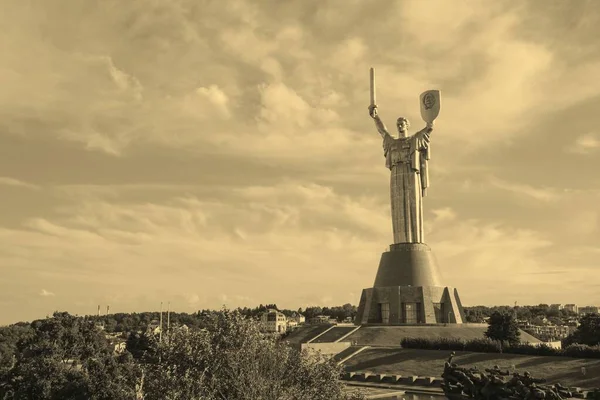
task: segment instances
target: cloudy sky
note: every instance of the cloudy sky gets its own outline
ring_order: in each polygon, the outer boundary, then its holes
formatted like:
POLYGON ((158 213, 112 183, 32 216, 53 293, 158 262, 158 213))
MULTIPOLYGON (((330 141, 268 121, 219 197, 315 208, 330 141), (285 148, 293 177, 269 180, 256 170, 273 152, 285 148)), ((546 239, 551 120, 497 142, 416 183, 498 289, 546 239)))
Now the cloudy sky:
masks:
POLYGON ((177 311, 274 303, 286 308, 357 303, 362 289, 372 285, 380 255, 392 241, 389 211, 389 172, 385 167, 381 141, 368 114, 370 66, 376 69, 380 114, 390 127, 400 114, 412 120, 412 129, 422 128, 417 99, 422 91, 435 88, 442 90, 442 109, 432 137, 431 184, 425 203, 426 241, 434 250, 447 285, 458 287, 464 304, 600 303, 600 62, 600 48, 597 44, 600 4, 596 0, 558 1, 345 1, 87 0, 1 1, 0 27, 0 324, 42 317, 58 309, 80 314, 94 313, 99 303, 115 312, 158 310, 162 300, 177 311))

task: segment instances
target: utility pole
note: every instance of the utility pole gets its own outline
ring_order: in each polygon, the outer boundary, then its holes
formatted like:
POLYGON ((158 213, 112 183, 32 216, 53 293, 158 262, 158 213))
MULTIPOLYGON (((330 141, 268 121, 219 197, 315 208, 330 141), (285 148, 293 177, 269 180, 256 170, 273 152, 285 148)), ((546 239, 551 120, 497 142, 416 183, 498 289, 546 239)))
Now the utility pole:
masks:
POLYGON ((163 320, 163 302, 161 302, 160 305, 160 311, 159 334, 159 344, 163 343, 162 342, 162 338, 163 320))
POLYGON ((171 331, 170 330, 170 302, 168 302, 167 319, 167 332, 171 331))

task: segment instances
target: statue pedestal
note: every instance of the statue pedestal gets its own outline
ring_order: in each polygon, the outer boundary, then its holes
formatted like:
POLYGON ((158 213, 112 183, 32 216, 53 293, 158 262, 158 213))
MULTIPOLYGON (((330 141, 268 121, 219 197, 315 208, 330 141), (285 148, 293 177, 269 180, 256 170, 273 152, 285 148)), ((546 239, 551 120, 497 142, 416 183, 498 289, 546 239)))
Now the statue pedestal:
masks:
POLYGON ((373 287, 367 289, 363 289, 355 322, 359 325, 372 324, 396 325, 403 324, 420 324, 463 323, 465 319, 464 311, 457 290, 450 287, 443 286, 434 256, 428 245, 421 243, 399 243, 390 246, 390 251, 383 253, 373 287))

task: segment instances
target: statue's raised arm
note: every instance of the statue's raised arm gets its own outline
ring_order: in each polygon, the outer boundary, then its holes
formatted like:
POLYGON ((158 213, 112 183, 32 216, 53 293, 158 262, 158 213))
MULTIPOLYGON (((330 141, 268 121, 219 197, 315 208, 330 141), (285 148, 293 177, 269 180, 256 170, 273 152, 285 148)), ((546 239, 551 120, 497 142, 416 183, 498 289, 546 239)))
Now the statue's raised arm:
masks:
POLYGON ((375 75, 374 68, 370 68, 370 99, 369 114, 375 122, 376 127, 378 131, 384 140, 392 138, 388 131, 385 125, 379 116, 377 111, 376 98, 375 75))
POLYGON ((389 132, 387 128, 379 116, 377 110, 377 106, 375 105, 370 105, 369 108, 369 113, 370 115, 373 119, 375 123, 377 129, 380 135, 384 138, 387 136, 390 136, 389 132))
MULTIPOLYGON (((433 130, 433 123, 427 123, 425 128, 424 128, 413 135, 415 142, 416 146, 416 150, 421 151, 426 151, 429 149, 431 137, 431 134, 433 130)), ((426 159, 429 159, 428 155, 426 159)))

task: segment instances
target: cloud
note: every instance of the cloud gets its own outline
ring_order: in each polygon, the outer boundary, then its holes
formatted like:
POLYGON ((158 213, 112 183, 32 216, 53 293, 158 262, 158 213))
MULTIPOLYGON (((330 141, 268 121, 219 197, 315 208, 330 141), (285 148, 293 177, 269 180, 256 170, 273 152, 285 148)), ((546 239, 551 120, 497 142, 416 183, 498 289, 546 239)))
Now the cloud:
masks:
POLYGON ((535 187, 530 185, 513 182, 508 182, 494 177, 490 177, 489 182, 492 186, 512 193, 517 195, 531 198, 535 200, 546 202, 554 201, 560 198, 560 194, 558 190, 551 188, 543 188, 535 187))
POLYGON ((582 209, 578 210, 575 210, 571 213, 570 218, 565 218, 564 227, 565 231, 577 236, 585 236, 589 237, 597 234, 600 230, 600 212, 592 209, 582 209))
POLYGON ((600 136, 594 133, 587 133, 577 138, 573 146, 566 149, 568 153, 569 152, 579 154, 590 154, 600 149, 600 136))
POLYGON ((39 186, 29 183, 16 179, 8 177, 0 177, 0 185, 2 185, 16 187, 35 190, 39 189, 39 186))
MULTIPOLYGON (((174 198, 164 204, 106 202, 89 198, 66 208, 55 219, 31 218, 18 230, 0 229, 0 255, 15 275, 26 266, 32 281, 52 281, 84 286, 95 296, 99 296, 98 285, 123 285, 143 273, 146 280, 144 291, 174 284, 181 292, 198 293, 198 282, 202 281, 203 295, 218 296, 212 290, 222 290, 222 283, 227 281, 231 290, 237 290, 240 296, 260 299, 264 284, 274 279, 282 282, 282 289, 298 283, 288 278, 292 271, 302 272, 307 279, 311 272, 318 273, 322 263, 334 266, 341 260, 353 259, 346 267, 351 277, 365 259, 370 259, 372 250, 359 238, 385 235, 387 224, 375 224, 378 219, 384 219, 379 210, 370 210, 369 200, 355 201, 319 186, 291 184, 272 188, 253 187, 239 192, 229 203, 202 201, 192 197, 174 198), (315 253, 321 261, 315 264, 315 253)), ((321 276, 331 280, 337 274, 333 268, 321 276)), ((187 302, 197 303, 198 299, 191 294, 187 302)), ((231 297, 236 304, 242 302, 241 298, 231 297)), ((282 296, 277 290, 273 295, 282 296)))
MULTIPOLYGON (((345 158, 340 155, 367 145, 364 140, 357 139, 369 125, 365 109, 368 92, 367 71, 370 66, 376 67, 383 114, 393 119, 396 109, 418 121, 418 93, 433 86, 442 89, 444 98, 440 120, 441 140, 479 147, 511 139, 541 114, 540 103, 545 102, 544 112, 565 108, 599 93, 587 81, 573 80, 572 66, 564 65, 556 49, 519 34, 526 21, 521 7, 509 9, 503 1, 493 7, 475 1, 458 7, 439 0, 425 6, 413 2, 371 11, 359 3, 320 10, 311 17, 310 6, 274 6, 281 15, 302 15, 313 22, 290 24, 286 17, 277 18, 262 11, 260 6, 236 1, 222 8, 209 7, 214 14, 210 24, 200 19, 188 0, 180 0, 171 5, 148 6, 135 0, 123 8, 97 3, 93 11, 75 7, 62 16, 49 4, 34 12, 15 4, 11 19, 3 18, 9 55, 0 62, 3 90, 0 100, 7 129, 13 133, 35 135, 35 124, 44 124, 45 135, 78 143, 87 149, 119 156, 142 142, 203 152, 209 144, 235 156, 261 159, 275 157, 279 162, 298 163, 297 157, 286 157, 299 148, 318 157, 345 158), (327 41, 320 30, 327 25, 331 35, 345 31, 345 40, 327 41), (551 96, 557 85, 567 87, 568 96, 551 96), (360 17, 378 12, 376 25, 360 17), (75 35, 63 35, 64 25, 74 29, 75 35), (400 52, 396 37, 407 37, 400 52), (431 15, 430 6, 442 11, 431 15), (32 26, 44 26, 42 34, 32 26)), ((590 61, 574 68, 590 77, 598 66, 590 61)))
POLYGON ((201 304, 202 299, 201 296, 195 293, 191 293, 191 294, 186 295, 186 299, 189 306, 192 307, 196 307, 201 304))
POLYGON ((40 296, 45 297, 55 296, 55 294, 44 289, 43 288, 39 294, 40 296))
POLYGON ((504 302, 508 297, 539 304, 557 293, 591 300, 597 291, 587 282, 558 280, 549 271, 570 271, 575 276, 596 276, 599 188, 594 186, 597 161, 592 155, 598 147, 596 132, 566 139, 557 126, 583 133, 594 123, 599 88, 588 81, 600 71, 593 40, 594 13, 583 2, 568 10, 583 15, 576 30, 561 16, 568 6, 534 10, 502 0, 493 3, 471 0, 455 4, 443 0, 391 2, 374 7, 363 2, 270 2, 266 5, 237 0, 195 6, 191 0, 156 2, 107 0, 75 5, 60 0, 35 8, 16 2, 0 15, 0 147, 10 149, 0 161, 4 199, 11 211, 0 222, 0 259, 6 279, 0 282, 1 302, 20 301, 22 313, 45 315, 48 311, 30 287, 67 287, 54 300, 53 307, 77 305, 79 313, 109 301, 114 309, 158 309, 158 297, 191 309, 221 306, 223 294, 231 307, 270 302, 303 305, 325 300, 341 304, 371 284, 381 253, 391 241, 388 183, 380 137, 368 115, 368 68, 375 67, 380 113, 389 126, 399 114, 410 118, 416 130, 420 125, 418 94, 434 87, 442 90, 442 110, 436 126, 431 175, 433 186, 425 204, 427 238, 449 283, 458 287, 465 302, 504 302), (144 282, 138 289, 131 282, 144 282))
MULTIPOLYGON (((127 298, 109 300, 115 309, 132 305, 148 309, 152 304, 146 293, 156 291, 158 296, 188 309, 219 307, 225 302, 228 307, 246 306, 267 301, 293 307, 326 298, 331 304, 348 302, 348 291, 357 292, 371 284, 381 252, 392 238, 387 206, 374 197, 344 195, 329 187, 296 180, 273 186, 249 186, 230 192, 226 201, 211 201, 193 197, 173 197, 162 203, 135 202, 91 196, 78 199, 52 218, 31 218, 19 229, 0 229, 0 256, 8 269, 8 276, 19 282, 26 276, 30 284, 59 284, 70 287, 67 298, 88 298, 92 305, 104 298, 107 290, 117 292, 127 288, 127 298), (128 282, 139 280, 141 275, 145 284, 133 290, 128 282), (266 290, 270 299, 263 298, 266 290)), ((465 218, 455 210, 447 207, 433 210, 434 218, 427 223, 427 239, 439 260, 443 276, 448 285, 458 287, 466 303, 486 296, 486 287, 492 284, 506 287, 506 295, 514 295, 528 284, 528 276, 535 274, 543 288, 551 288, 558 284, 549 278, 548 270, 561 271, 570 258, 546 261, 544 256, 553 245, 553 241, 536 231, 465 218)), ((531 290, 526 298, 535 302, 536 291, 531 290)), ((588 267, 581 265, 573 270, 586 273, 588 267)))
POLYGON ((226 119, 232 115, 229 106, 229 98, 225 92, 216 85, 213 84, 208 87, 200 87, 193 92, 184 96, 182 102, 182 109, 192 118, 196 118, 200 120, 216 116, 226 119))
POLYGON ((451 208, 447 207, 444 207, 446 208, 432 210, 432 214, 433 213, 435 217, 434 224, 437 223, 442 222, 452 221, 456 219, 457 215, 451 208))
POLYGON ((493 305, 496 301, 489 298, 489 287, 502 288, 504 301, 516 295, 521 303, 534 304, 540 297, 541 287, 554 287, 558 290, 563 285, 552 278, 546 278, 548 265, 544 260, 543 254, 555 244, 541 233, 531 230, 513 228, 496 223, 489 223, 473 220, 459 220, 453 221, 438 221, 432 225, 432 230, 427 239, 438 259, 440 268, 445 281, 450 286, 457 287, 464 303, 469 304, 482 302, 493 305), (538 276, 535 288, 531 286, 531 274, 538 276))

